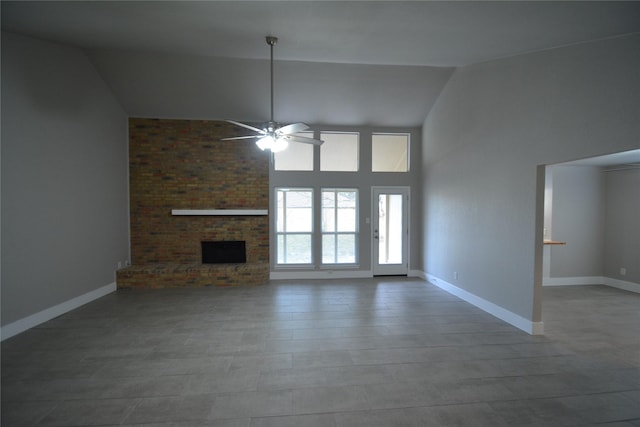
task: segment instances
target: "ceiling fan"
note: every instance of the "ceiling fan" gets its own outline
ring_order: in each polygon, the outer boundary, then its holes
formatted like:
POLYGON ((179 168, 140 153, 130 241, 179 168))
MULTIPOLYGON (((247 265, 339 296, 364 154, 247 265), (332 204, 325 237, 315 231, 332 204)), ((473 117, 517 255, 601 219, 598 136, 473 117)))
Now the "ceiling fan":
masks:
POLYGON ((273 47, 278 42, 278 37, 267 36, 266 41, 270 48, 270 91, 271 96, 270 113, 270 120, 263 125, 262 129, 250 125, 235 121, 227 120, 226 121, 233 124, 257 132, 253 135, 224 138, 221 140, 236 140, 257 138, 256 143, 260 149, 264 150, 268 149, 274 152, 282 151, 288 147, 289 142, 297 142, 317 145, 321 145, 324 141, 312 138, 300 136, 295 134, 309 129, 308 125, 300 122, 287 125, 282 125, 274 121, 274 99, 273 56, 273 47))

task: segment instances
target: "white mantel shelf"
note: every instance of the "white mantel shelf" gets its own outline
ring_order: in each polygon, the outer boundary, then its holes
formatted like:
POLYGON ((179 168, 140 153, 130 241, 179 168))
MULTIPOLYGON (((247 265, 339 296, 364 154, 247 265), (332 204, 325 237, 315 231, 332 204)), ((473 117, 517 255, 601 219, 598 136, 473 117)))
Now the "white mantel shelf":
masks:
POLYGON ((268 215, 268 209, 211 209, 189 210, 173 209, 170 213, 174 216, 255 216, 268 215))

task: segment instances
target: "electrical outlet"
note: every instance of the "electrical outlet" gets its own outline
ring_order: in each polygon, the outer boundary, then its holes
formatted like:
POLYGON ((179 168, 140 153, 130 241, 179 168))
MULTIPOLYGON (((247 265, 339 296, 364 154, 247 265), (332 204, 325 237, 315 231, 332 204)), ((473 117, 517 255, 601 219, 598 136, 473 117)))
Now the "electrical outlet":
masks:
POLYGON ((453 275, 455 280, 459 279, 458 278, 458 272, 456 271, 454 271, 453 275))
POLYGON ((121 269, 122 267, 122 263, 123 262, 119 261, 117 263, 117 269, 121 269))
POLYGON ((620 275, 624 276, 625 274, 626 276, 626 268, 622 267, 621 269, 620 267, 620 275))

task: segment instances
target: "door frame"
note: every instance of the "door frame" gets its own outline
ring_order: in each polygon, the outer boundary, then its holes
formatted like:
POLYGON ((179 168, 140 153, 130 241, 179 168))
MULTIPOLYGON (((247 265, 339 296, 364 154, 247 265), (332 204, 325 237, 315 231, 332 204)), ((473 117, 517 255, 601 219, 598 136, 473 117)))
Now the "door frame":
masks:
POLYGON ((397 275, 408 275, 409 271, 410 226, 410 207, 411 195, 409 186, 371 186, 372 212, 372 222, 370 238, 371 250, 372 276, 397 275), (378 216, 378 194, 403 194, 403 220, 404 224, 403 253, 403 259, 401 264, 383 265, 378 264, 378 241, 375 237, 379 219, 378 216))

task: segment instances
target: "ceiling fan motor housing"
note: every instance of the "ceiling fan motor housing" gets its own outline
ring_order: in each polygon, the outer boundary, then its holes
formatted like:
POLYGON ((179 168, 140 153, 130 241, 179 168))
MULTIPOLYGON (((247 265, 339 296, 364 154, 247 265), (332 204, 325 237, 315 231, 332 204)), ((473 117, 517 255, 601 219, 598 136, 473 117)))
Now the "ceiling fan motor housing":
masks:
POLYGON ((268 45, 273 46, 278 43, 278 38, 273 36, 266 36, 266 41, 268 45))

